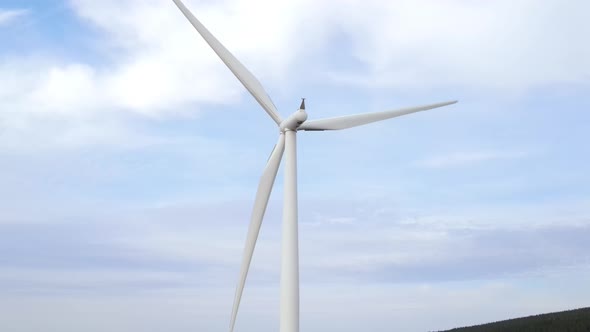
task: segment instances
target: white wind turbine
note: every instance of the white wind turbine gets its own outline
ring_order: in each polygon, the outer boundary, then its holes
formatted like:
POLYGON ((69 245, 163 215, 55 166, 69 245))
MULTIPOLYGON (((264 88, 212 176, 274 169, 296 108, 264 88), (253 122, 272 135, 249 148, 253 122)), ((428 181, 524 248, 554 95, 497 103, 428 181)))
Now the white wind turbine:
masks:
POLYGON ((180 0, 173 0, 176 5, 209 45, 279 127, 280 133, 278 141, 269 158, 260 180, 255 199, 245 246, 241 269, 233 306, 230 324, 230 332, 233 331, 240 302, 253 253, 265 211, 284 151, 286 151, 283 210, 280 307, 280 332, 299 332, 299 279, 298 236, 297 179, 296 144, 296 132, 301 131, 317 131, 345 129, 408 114, 453 104, 458 101, 452 101, 388 111, 353 115, 308 121, 304 99, 298 110, 285 119, 281 118, 275 106, 256 77, 225 48, 201 23, 180 0))

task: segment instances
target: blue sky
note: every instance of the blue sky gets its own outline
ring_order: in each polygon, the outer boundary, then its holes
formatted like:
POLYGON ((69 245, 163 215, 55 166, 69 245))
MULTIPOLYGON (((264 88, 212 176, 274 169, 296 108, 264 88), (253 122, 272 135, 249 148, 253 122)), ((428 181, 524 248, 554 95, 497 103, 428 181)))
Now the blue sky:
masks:
MULTIPOLYGON (((427 331, 590 305, 590 178, 587 167, 590 162, 590 47, 586 42, 590 27, 585 15, 590 9, 585 1, 464 1, 290 0, 281 2, 234 0, 215 2, 194 0, 186 3, 220 40, 258 76, 284 117, 295 110, 305 96, 310 119, 373 111, 458 99, 460 104, 348 130, 333 132, 303 132, 298 136, 302 331, 393 331, 427 331)), ((0 1, 0 282, 0 330, 24 332, 46 329, 65 331, 221 331, 227 328, 250 211, 258 179, 278 134, 268 117, 194 31, 170 0, 0 1)), ((260 236, 235 331, 275 331, 277 326, 282 178, 280 172, 260 236)))

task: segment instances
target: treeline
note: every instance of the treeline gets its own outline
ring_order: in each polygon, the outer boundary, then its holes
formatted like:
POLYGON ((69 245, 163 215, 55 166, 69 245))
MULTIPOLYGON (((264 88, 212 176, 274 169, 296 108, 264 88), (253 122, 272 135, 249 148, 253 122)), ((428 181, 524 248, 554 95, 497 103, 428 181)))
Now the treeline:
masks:
POLYGON ((449 330, 439 332, 590 332, 590 308, 584 308, 575 310, 524 317, 469 327, 456 328, 449 330))

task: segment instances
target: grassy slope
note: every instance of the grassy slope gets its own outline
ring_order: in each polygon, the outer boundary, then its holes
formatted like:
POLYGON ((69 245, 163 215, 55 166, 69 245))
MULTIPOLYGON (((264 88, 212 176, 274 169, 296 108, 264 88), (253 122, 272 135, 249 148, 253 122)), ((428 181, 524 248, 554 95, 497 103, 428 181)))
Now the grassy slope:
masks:
POLYGON ((507 320, 475 326, 458 328, 452 329, 444 332, 537 332, 590 332, 590 308, 579 309, 561 312, 544 314, 507 320))

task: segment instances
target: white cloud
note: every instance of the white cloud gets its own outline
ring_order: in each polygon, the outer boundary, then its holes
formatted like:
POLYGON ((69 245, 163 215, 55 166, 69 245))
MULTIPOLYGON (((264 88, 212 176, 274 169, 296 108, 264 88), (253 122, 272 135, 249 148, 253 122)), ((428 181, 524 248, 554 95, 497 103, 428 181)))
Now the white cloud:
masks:
MULTIPOLYGON (((328 75, 340 81, 368 86, 423 87, 435 86, 492 87, 513 91, 519 91, 546 84, 586 82, 590 71, 590 47, 581 41, 590 24, 582 15, 587 2, 527 1, 497 1, 492 3, 438 2, 430 0, 385 2, 376 0, 339 2, 328 0, 319 3, 312 1, 231 0, 216 4, 187 1, 188 5, 213 33, 255 73, 274 97, 293 82, 320 77, 333 69, 314 66, 318 53, 349 62, 353 59, 362 65, 355 72, 338 71, 328 75), (302 65, 315 70, 314 75, 301 75, 302 65), (263 13, 265 19, 251 19, 263 13), (549 17, 554 24, 546 24, 549 17)), ((39 117, 56 115, 71 118, 129 112, 151 117, 196 113, 205 105, 234 103, 248 95, 170 1, 106 1, 70 0, 73 13, 97 29, 90 46, 107 61, 91 62, 82 57, 67 60, 58 58, 4 58, 0 64, 0 106, 7 111, 0 114, 0 121, 5 130, 30 126, 44 126, 39 117)), ((455 156, 455 163, 482 160, 490 156, 455 156)), ((25 12, 21 11, 3 11, 0 17, 15 17, 25 12)))
POLYGON ((78 64, 70 64, 63 67, 53 67, 42 73, 36 89, 31 95, 32 101, 35 105, 43 105, 32 111, 45 112, 84 112, 94 108, 99 107, 100 97, 96 94, 100 92, 97 88, 96 83, 96 73, 94 69, 88 65, 78 64))
MULTIPOLYGON (((391 282, 414 280, 468 280, 505 275, 517 275, 538 269, 543 274, 549 269, 578 261, 580 265, 588 264, 587 246, 580 239, 588 233, 590 224, 584 202, 577 205, 549 205, 542 209, 531 205, 527 211, 504 207, 496 209, 479 207, 460 216, 425 214, 416 218, 401 217, 392 211, 379 222, 361 214, 349 216, 346 220, 356 220, 355 224, 306 223, 302 215, 300 233, 300 252, 302 269, 308 276, 308 282, 322 282, 331 278, 346 280, 358 278, 364 280, 381 280, 383 274, 392 269, 403 272, 390 274, 391 282), (437 275, 417 273, 421 271, 440 271, 437 275), (503 258, 506 252, 511 252, 510 260, 503 258), (481 266, 481 261, 489 262, 486 266, 481 266), (573 256, 568 256, 572 252, 578 252, 573 256)), ((250 209, 246 205, 227 202, 220 206, 189 209, 171 206, 144 212, 146 217, 136 217, 136 221, 125 219, 124 223, 114 220, 112 224, 125 224, 125 231, 115 238, 107 239, 114 249, 109 252, 136 253, 138 258, 148 258, 160 261, 182 262, 181 265, 210 264, 220 268, 210 273, 232 273, 239 265, 247 223, 244 218, 250 209)), ((273 208, 267 215, 256 250, 253 278, 267 280, 278 275, 280 244, 280 209, 273 208)))
POLYGON ((582 13, 589 10, 589 3, 582 1, 563 2, 554 0, 536 1, 531 0, 482 2, 448 1, 403 1, 387 2, 370 0, 366 1, 353 1, 339 8, 338 15, 347 22, 341 25, 352 37, 356 57, 369 68, 370 75, 364 72, 357 74, 338 73, 333 75, 345 82, 363 84, 371 87, 382 86, 394 86, 398 88, 455 85, 479 88, 491 87, 507 92, 516 90, 523 91, 543 85, 563 83, 587 83, 590 70, 590 46, 582 42, 590 28, 590 24, 582 13))
MULTIPOLYGON (((187 2, 195 13, 227 46, 270 86, 283 82, 287 75, 301 72, 293 67, 299 56, 336 46, 334 56, 341 45, 331 43, 331 38, 337 31, 344 31, 353 47, 352 54, 366 66, 366 70, 352 76, 352 80, 375 85, 392 84, 397 86, 436 85, 492 86, 513 89, 525 89, 542 84, 566 82, 586 82, 590 68, 590 48, 579 42, 590 24, 574 12, 584 12, 580 8, 554 1, 499 1, 483 4, 458 1, 439 2, 428 0, 416 2, 405 1, 389 2, 352 0, 343 4, 328 0, 318 5, 311 1, 256 1, 232 0, 216 5, 187 2), (548 16, 561 24, 545 25, 548 16), (252 20, 259 13, 266 13, 264 19, 252 20)), ((98 28, 101 35, 101 48, 110 53, 110 63, 101 65, 78 63, 57 64, 41 70, 42 79, 33 87, 37 95, 54 97, 33 100, 35 105, 47 105, 52 109, 75 109, 81 112, 87 111, 89 96, 97 107, 120 108, 147 114, 170 112, 187 103, 226 103, 235 99, 243 90, 170 1, 107 1, 71 0, 75 13, 98 28)), ((338 72, 337 77, 348 77, 350 73, 338 72)), ((587 6, 586 2, 579 2, 577 6, 587 6)))
MULTIPOLYGON (((177 109, 190 103, 204 104, 211 103, 223 104, 235 101, 240 94, 244 95, 244 90, 171 2, 153 1, 95 1, 77 0, 72 2, 75 12, 88 22, 98 27, 104 35, 103 47, 115 54, 115 62, 105 70, 99 71, 97 93, 116 107, 147 114, 175 113, 177 109)), ((295 55, 288 48, 292 33, 293 18, 284 19, 291 5, 280 5, 273 2, 255 3, 235 1, 213 6, 190 6, 216 35, 243 61, 268 83, 278 81, 295 55), (261 6, 265 6, 275 13, 266 20, 251 20, 261 6)))
POLYGON ((464 167, 484 162, 515 159, 522 158, 529 154, 523 152, 501 151, 492 151, 486 152, 482 151, 480 152, 458 152, 429 158, 415 163, 418 167, 437 169, 460 167, 464 167))
POLYGON ((18 9, 20 10, 12 10, 0 9, 0 26, 12 23, 15 20, 24 16, 28 14, 27 10, 18 9))
POLYGON ((186 281, 181 273, 150 271, 142 271, 131 269, 112 269, 94 268, 85 270, 83 269, 53 269, 31 268, 0 268, 0 284, 10 284, 17 283, 30 286, 31 284, 49 288, 58 288, 62 287, 74 289, 78 287, 89 288, 114 287, 112 286, 124 287, 131 284, 164 282, 169 283, 177 283, 186 281))
MULTIPOLYGON (((114 121, 117 133, 124 133, 126 125, 119 114, 129 112, 149 117, 196 114, 202 105, 235 103, 244 90, 171 2, 153 1, 92 1, 76 0, 71 3, 74 12, 87 22, 97 27, 98 37, 92 36, 92 48, 108 56, 108 61, 101 63, 86 62, 84 58, 68 60, 58 58, 19 56, 0 60, 0 128, 4 139, 0 143, 6 150, 28 146, 41 147, 64 143, 70 146, 118 141, 121 136, 109 137, 114 130, 110 127, 114 121), (56 124, 59 129, 48 128, 48 122, 56 124), (31 142, 32 138, 40 138, 42 144, 31 142)), ((200 16, 227 45, 267 81, 281 80, 290 59, 294 57, 288 46, 294 20, 281 20, 290 6, 273 5, 268 8, 277 12, 268 20, 250 20, 258 7, 242 2, 233 2, 205 9, 200 16), (244 36, 244 32, 256 37, 256 44, 244 36), (269 23, 274 29, 267 29, 269 23)), ((199 11, 199 6, 190 6, 199 11)))

